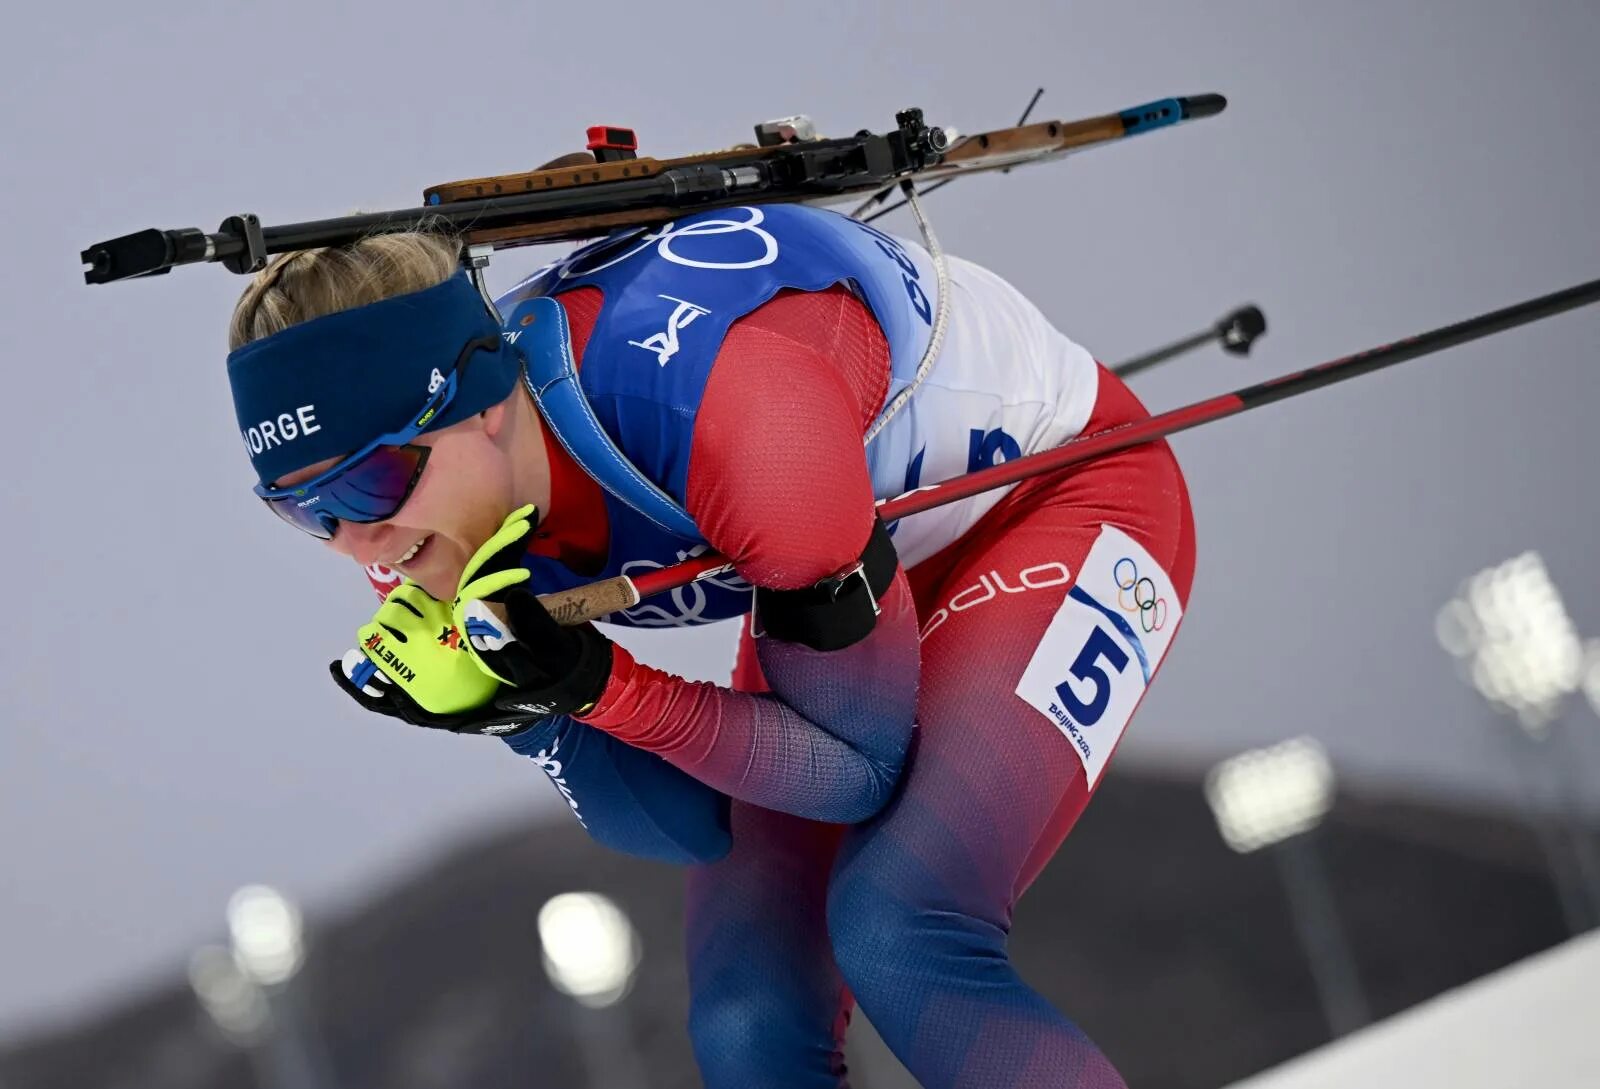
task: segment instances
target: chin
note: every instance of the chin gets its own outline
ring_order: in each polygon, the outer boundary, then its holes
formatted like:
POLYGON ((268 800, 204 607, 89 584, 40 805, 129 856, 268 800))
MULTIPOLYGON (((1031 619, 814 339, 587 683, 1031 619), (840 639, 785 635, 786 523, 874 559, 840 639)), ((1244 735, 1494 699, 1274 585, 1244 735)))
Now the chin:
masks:
POLYGON ((454 547, 454 542, 438 537, 431 538, 426 547, 429 554, 419 557, 425 561, 418 569, 404 572, 409 579, 419 585, 431 596, 438 600, 449 601, 455 596, 464 562, 457 554, 459 550, 454 547))
POLYGON ((412 579, 419 585, 431 596, 437 600, 445 602, 451 601, 454 597, 456 589, 456 582, 440 576, 427 576, 420 578, 412 579))

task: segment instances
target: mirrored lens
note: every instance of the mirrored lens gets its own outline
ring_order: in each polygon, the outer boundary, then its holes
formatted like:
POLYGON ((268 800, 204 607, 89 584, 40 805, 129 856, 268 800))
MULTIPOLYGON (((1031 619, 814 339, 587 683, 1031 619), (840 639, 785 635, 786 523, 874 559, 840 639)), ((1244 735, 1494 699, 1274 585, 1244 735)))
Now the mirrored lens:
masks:
POLYGON ((330 518, 323 518, 306 507, 299 506, 296 499, 286 497, 264 500, 269 508, 279 517, 293 527, 321 539, 327 540, 333 537, 337 522, 330 518))
POLYGON ((324 512, 346 521, 363 522, 379 521, 394 516, 408 497, 426 459, 427 448, 419 446, 386 446, 377 448, 373 453, 323 485, 319 490, 324 499, 324 512))
POLYGON ((321 539, 332 539, 339 521, 370 523, 394 516, 410 495, 426 463, 429 449, 419 446, 383 446, 314 488, 265 500, 275 514, 294 527, 321 539))

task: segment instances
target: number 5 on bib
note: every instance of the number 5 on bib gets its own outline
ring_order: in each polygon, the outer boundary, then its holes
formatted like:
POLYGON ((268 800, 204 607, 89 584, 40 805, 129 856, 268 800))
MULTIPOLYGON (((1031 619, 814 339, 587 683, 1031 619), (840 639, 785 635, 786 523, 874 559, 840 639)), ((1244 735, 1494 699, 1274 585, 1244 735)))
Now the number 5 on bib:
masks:
POLYGON ((1016 688, 1015 693, 1051 721, 1071 743, 1084 768, 1088 786, 1093 789, 1161 661, 1182 616, 1182 606, 1167 574, 1132 537, 1111 526, 1103 526, 1073 585, 1041 639, 1016 688))

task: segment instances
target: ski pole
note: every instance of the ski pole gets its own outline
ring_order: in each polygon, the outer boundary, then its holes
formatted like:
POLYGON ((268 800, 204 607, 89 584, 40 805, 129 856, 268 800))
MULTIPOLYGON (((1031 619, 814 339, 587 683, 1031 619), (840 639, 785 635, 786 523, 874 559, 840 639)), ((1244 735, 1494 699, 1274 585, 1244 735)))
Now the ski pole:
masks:
MULTIPOLYGON (((914 490, 878 504, 881 519, 893 521, 993 489, 1159 439, 1219 419, 1366 374, 1600 301, 1600 278, 1573 287, 1328 362, 1134 422, 1073 439, 1061 445, 914 490)), ((728 558, 710 551, 682 562, 634 577, 620 576, 540 597, 543 604, 560 623, 573 625, 634 606, 644 598, 732 570, 728 558)))
POLYGON ((1170 344, 1110 367, 1111 372, 1121 378, 1126 378, 1217 340, 1228 353, 1243 356, 1248 354, 1255 340, 1266 331, 1266 319, 1258 307, 1250 305, 1238 309, 1220 319, 1210 327, 1170 344))

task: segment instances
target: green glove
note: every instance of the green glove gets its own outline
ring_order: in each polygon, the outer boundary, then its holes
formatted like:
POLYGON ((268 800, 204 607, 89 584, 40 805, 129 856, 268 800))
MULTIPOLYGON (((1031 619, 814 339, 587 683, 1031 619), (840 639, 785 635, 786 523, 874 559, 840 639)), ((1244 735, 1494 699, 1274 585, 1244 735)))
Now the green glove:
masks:
POLYGON ((500 682, 478 666, 453 622, 451 606, 433 598, 409 579, 391 593, 369 623, 358 630, 358 648, 382 674, 424 710, 436 715, 451 715, 479 708, 493 700, 500 682))
POLYGON ((526 505, 511 512, 494 535, 479 547, 463 569, 451 610, 456 629, 464 635, 468 653, 483 672, 506 684, 515 684, 514 678, 498 674, 479 652, 479 647, 495 647, 516 638, 505 630, 508 625, 482 603, 488 601, 503 603, 505 590, 529 581, 530 573, 521 563, 537 520, 537 507, 526 505))
POLYGON ((471 655, 485 674, 507 684, 513 691, 500 697, 500 706, 524 709, 531 713, 562 714, 583 713, 599 699, 610 676, 613 662, 611 642, 589 623, 565 627, 556 622, 527 584, 532 576, 522 563, 537 520, 537 509, 529 504, 509 514, 495 535, 480 547, 463 570, 451 616, 471 655))

